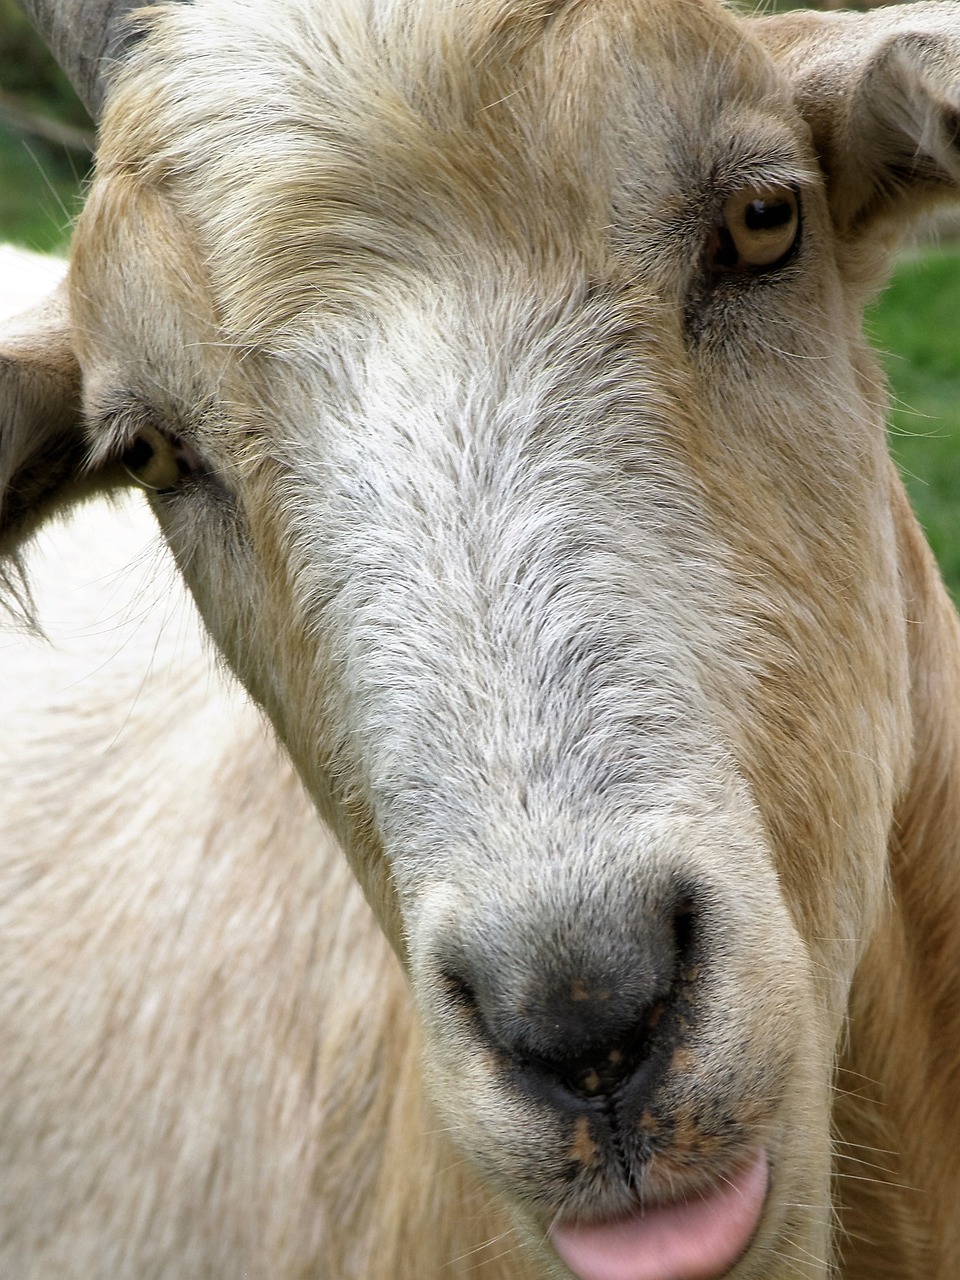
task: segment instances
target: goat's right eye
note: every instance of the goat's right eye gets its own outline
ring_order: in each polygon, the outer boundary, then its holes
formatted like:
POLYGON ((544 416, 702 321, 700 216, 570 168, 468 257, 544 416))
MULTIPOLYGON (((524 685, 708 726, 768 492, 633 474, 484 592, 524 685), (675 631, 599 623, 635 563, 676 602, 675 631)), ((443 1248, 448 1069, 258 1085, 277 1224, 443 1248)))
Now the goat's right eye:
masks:
POLYGON ((177 436, 167 436, 155 427, 143 424, 129 440, 120 457, 121 464, 136 483, 150 491, 165 492, 174 489, 185 476, 195 469, 194 453, 177 436))

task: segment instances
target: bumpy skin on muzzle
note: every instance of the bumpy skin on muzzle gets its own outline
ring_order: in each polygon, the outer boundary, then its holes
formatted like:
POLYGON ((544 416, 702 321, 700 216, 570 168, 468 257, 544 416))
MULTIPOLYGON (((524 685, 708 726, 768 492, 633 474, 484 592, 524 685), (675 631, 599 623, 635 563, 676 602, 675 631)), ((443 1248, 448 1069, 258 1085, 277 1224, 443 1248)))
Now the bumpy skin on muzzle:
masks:
POLYGON ((123 56, 136 32, 127 19, 133 10, 152 4, 154 0, 66 0, 18 0, 28 19, 42 37, 69 78, 94 120, 98 120, 102 110, 111 70, 123 56))

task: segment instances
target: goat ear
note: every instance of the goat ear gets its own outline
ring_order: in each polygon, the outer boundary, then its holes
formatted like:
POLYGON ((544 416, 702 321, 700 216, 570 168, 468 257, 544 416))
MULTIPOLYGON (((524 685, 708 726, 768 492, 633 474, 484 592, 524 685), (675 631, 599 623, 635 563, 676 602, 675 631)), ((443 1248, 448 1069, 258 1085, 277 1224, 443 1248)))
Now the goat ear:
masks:
POLYGON ((754 29, 794 84, 798 107, 810 125, 827 179, 833 216, 839 232, 859 230, 878 219, 909 219, 943 196, 960 195, 960 2, 932 0, 859 14, 799 12, 755 20, 754 29))
POLYGON ((11 555, 54 508, 83 495, 83 490, 96 488, 96 481, 84 473, 85 448, 80 413, 81 374, 72 347, 70 329, 61 290, 39 306, 0 325, 0 556, 11 555))

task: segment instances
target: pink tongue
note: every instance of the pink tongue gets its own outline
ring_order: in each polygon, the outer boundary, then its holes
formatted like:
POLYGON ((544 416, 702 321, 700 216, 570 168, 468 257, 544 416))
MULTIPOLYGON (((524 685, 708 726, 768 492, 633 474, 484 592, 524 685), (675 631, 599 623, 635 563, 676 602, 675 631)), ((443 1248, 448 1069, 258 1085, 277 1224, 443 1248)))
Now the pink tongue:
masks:
POLYGON ((580 1280, 719 1280, 745 1251, 756 1228, 767 1193, 768 1173, 766 1153, 760 1150, 748 1167, 722 1184, 706 1198, 650 1208, 631 1217, 602 1224, 580 1225, 557 1223, 551 1230, 552 1242, 561 1259, 580 1280))

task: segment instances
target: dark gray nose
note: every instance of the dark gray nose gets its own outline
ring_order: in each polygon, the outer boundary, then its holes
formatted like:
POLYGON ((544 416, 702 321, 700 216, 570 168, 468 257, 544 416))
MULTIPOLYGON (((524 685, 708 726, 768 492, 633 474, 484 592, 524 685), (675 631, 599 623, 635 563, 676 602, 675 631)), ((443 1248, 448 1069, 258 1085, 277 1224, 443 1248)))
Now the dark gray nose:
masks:
POLYGON ((517 939, 501 920, 489 928, 489 944, 485 946, 482 929, 472 933, 469 947, 462 944, 447 955, 441 969, 450 999, 463 1012, 471 1014, 479 1034, 498 1051, 516 1079, 528 1087, 558 1089, 583 1098, 613 1093, 647 1063, 678 999, 685 975, 691 970, 699 944, 695 898, 690 893, 675 893, 655 908, 636 913, 629 925, 605 923, 588 910, 578 922, 575 912, 551 926, 548 917, 517 939))

